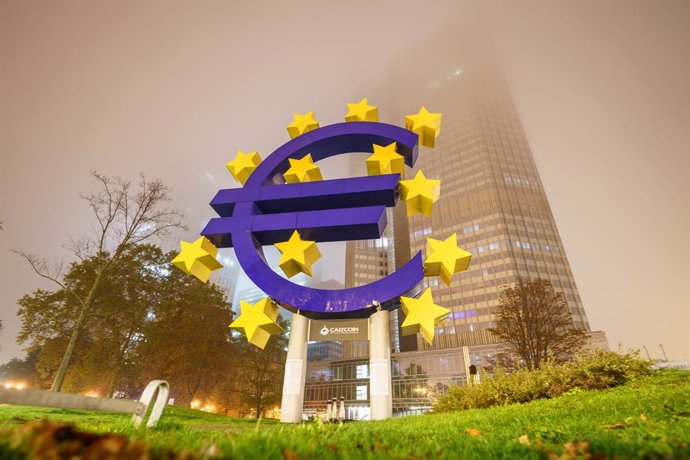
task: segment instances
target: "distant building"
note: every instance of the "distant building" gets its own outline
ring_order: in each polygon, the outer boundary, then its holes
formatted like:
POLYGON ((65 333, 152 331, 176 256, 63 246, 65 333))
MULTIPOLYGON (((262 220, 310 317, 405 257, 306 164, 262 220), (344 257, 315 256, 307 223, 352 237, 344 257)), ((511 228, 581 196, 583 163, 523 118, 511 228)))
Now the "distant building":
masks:
MULTIPOLYGON (((419 336, 402 337, 399 329, 404 314, 399 310, 391 315, 391 346, 397 352, 393 357, 394 411, 399 414, 429 410, 434 395, 442 393, 449 384, 466 382, 470 364, 480 365, 493 355, 506 349, 487 329, 491 327, 500 291, 519 279, 545 278, 567 299, 574 325, 588 334, 588 349, 608 349, 605 333, 591 330, 549 203, 508 85, 500 69, 492 62, 459 46, 457 54, 430 56, 428 42, 425 49, 427 59, 421 63, 415 51, 397 62, 386 85, 390 92, 387 98, 369 98, 384 110, 395 113, 390 118, 400 124, 406 114, 416 113, 423 104, 432 112, 443 112, 441 132, 434 150, 423 148, 411 176, 421 168, 427 177, 441 180, 441 198, 434 206, 432 219, 422 215, 405 218, 403 202, 389 212, 389 225, 380 240, 347 242, 346 255, 346 287, 363 285, 384 277, 409 260, 410 256, 425 250, 427 238, 444 239, 457 232, 459 245, 474 255, 468 271, 454 277, 451 288, 434 278, 425 278, 424 287, 430 287, 437 303, 451 310, 449 320, 436 329, 434 343, 430 346, 419 336), (425 71, 409 72, 421 64, 425 71)), ((328 398, 345 396, 351 407, 368 407, 365 395, 368 347, 366 342, 343 342, 343 360, 315 364, 309 366, 305 410, 315 410, 328 398)), ((366 175, 363 158, 353 158, 352 168, 354 175, 366 175)))
POLYGON ((604 332, 602 331, 587 331, 587 341, 585 345, 585 349, 590 351, 594 351, 599 350, 609 351, 608 341, 604 332))
MULTIPOLYGON (((423 105, 435 112, 443 112, 441 135, 434 150, 422 148, 412 175, 421 168, 427 177, 441 180, 441 198, 434 206, 432 219, 419 214, 408 219, 396 207, 394 225, 388 231, 380 249, 369 241, 348 243, 346 285, 353 286, 367 283, 386 275, 409 260, 410 255, 424 250, 427 238, 444 239, 456 232, 460 246, 473 254, 470 270, 454 277, 452 287, 447 287, 436 278, 425 279, 424 286, 431 288, 435 301, 451 310, 450 320, 437 329, 434 344, 430 348, 419 336, 414 343, 401 339, 400 351, 446 348, 490 343, 495 340, 484 331, 490 327, 500 291, 521 277, 525 279, 547 278, 567 299, 575 327, 590 332, 590 326, 531 151, 508 85, 500 69, 491 61, 459 47, 457 55, 429 56, 436 79, 424 79, 429 72, 403 72, 417 64, 414 52, 398 61, 392 73, 390 99, 381 105, 396 107, 395 119, 403 119, 405 114, 414 113, 423 105)), ((600 346, 605 339, 600 331, 596 339, 600 346)))
MULTIPOLYGON (((239 264, 235 261, 233 257, 219 257, 219 261, 223 264, 223 268, 219 270, 215 271, 211 274, 210 281, 221 289, 225 294, 228 301, 232 302, 236 291, 240 270, 239 264)), ((172 251, 176 252, 180 252, 180 241, 194 241, 200 236, 185 228, 173 228, 160 242, 160 246, 164 252, 172 251)), ((198 226, 202 229, 205 225, 206 221, 201 221, 198 226)))
POLYGON ((662 362, 654 364, 652 367, 654 369, 669 368, 685 370, 690 369, 690 361, 685 360, 685 361, 662 362))
POLYGON ((319 341, 317 342, 308 342, 307 358, 309 362, 316 361, 327 361, 342 358, 343 354, 343 346, 341 341, 319 341))
POLYGON ((228 301, 232 302, 237 286, 240 271, 239 264, 230 258, 223 258, 220 262, 224 264, 223 268, 215 272, 211 276, 211 282, 225 292, 228 301))
POLYGON ((243 301, 252 304, 256 303, 267 296, 264 292, 254 285, 251 285, 238 291, 238 298, 243 301))

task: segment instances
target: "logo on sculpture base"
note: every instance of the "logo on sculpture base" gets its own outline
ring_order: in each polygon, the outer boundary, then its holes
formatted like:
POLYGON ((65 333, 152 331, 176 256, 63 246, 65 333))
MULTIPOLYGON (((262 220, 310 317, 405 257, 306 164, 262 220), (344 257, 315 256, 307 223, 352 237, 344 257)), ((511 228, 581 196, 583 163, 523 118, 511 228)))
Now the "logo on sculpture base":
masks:
POLYGON ((359 340, 368 340, 368 330, 369 328, 368 319, 353 319, 349 320, 311 320, 309 339, 311 341, 336 341, 359 340))

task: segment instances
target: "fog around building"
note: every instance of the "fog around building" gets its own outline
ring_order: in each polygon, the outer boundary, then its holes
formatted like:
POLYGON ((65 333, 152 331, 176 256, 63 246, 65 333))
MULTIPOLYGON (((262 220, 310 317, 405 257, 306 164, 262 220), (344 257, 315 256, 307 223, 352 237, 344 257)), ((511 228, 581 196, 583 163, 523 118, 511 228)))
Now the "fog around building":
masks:
MULTIPOLYGON (((690 204, 690 122, 689 3, 684 1, 370 2, 168 2, 6 1, 0 1, 0 206, 2 267, 0 271, 0 364, 22 353, 15 340, 19 327, 16 299, 38 288, 48 288, 11 249, 20 248, 58 260, 72 261, 60 245, 89 229, 91 215, 79 195, 94 188, 89 171, 135 179, 141 171, 172 186, 175 205, 185 214, 191 240, 213 214, 208 203, 218 189, 238 186, 224 167, 238 149, 259 151, 264 157, 289 139, 285 128, 294 113, 314 110, 322 125, 342 121, 348 103, 366 97, 379 108, 382 121, 402 124, 378 98, 398 57, 414 53, 416 65, 394 79, 401 86, 436 77, 434 57, 463 45, 468 27, 478 32, 502 62, 592 328, 606 331, 612 348, 647 346, 653 358, 661 358, 660 342, 672 360, 690 357, 690 204)), ((320 244, 324 258, 315 265, 317 282, 343 278, 343 243, 320 244)), ((345 157, 322 162, 324 177, 341 177, 347 169, 345 157)))

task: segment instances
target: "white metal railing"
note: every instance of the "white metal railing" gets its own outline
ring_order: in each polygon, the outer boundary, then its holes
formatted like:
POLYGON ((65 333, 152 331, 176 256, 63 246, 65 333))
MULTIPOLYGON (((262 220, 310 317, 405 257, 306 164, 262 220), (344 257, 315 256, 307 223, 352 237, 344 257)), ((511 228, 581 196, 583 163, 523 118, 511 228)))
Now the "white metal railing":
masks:
POLYGON ((132 421, 135 427, 141 426, 155 394, 156 398, 146 424, 146 428, 155 426, 162 415, 168 400, 169 386, 165 380, 154 380, 147 385, 138 401, 132 400, 96 397, 85 396, 67 393, 54 392, 43 390, 6 388, 0 386, 0 403, 33 406, 100 411, 118 413, 133 413, 132 421))

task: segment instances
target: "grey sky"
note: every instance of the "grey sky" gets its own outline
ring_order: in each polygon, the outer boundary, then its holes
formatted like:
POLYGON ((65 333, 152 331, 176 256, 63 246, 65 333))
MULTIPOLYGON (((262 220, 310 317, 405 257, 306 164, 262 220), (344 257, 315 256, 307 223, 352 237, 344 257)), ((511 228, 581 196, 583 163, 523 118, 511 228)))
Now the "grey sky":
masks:
MULTIPOLYGON (((5 326, 0 335, 0 363, 21 352, 14 340, 19 327, 15 302, 20 296, 45 285, 9 249, 21 248, 58 259, 66 256, 60 245, 89 226, 89 212, 77 195, 93 188, 89 170, 135 178, 140 170, 173 186, 176 205, 188 215, 190 227, 213 214, 206 204, 220 186, 235 186, 224 166, 238 149, 259 151, 265 155, 288 139, 285 127, 294 112, 313 110, 324 125, 342 120, 346 104, 367 97, 376 104, 375 88, 382 84, 389 63, 404 50, 450 24, 479 23, 501 56, 592 327, 607 331, 612 346, 640 347, 644 342, 654 357, 660 357, 659 342, 673 359, 690 356, 690 264, 690 191, 687 180, 690 169, 690 52, 690 2, 681 1, 479 2, 336 2, 4 1, 0 2, 0 216, 6 227, 0 234, 0 316, 5 326)), ((342 246, 329 246, 321 271, 330 266, 342 278, 342 246)), ((425 72, 425 56, 420 54, 415 74, 425 72)), ((342 166, 336 161, 325 168, 328 175, 342 166)))

